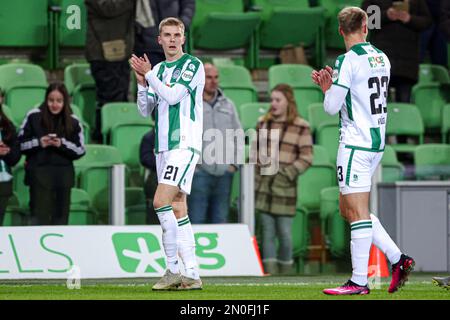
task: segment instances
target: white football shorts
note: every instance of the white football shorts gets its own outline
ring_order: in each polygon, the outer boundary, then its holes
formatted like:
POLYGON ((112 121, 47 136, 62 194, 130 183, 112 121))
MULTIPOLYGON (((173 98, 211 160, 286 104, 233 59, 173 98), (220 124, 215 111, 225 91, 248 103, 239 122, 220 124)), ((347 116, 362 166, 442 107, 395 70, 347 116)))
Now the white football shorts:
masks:
POLYGON ((337 178, 341 194, 345 195, 345 194, 365 192, 370 192, 371 188, 371 179, 383 155, 383 152, 379 152, 367 151, 365 148, 351 147, 341 143, 339 146, 337 158, 337 178))
POLYGON ((196 165, 199 160, 199 154, 193 151, 186 149, 172 149, 174 150, 164 151, 156 154, 156 164, 158 180, 158 183, 161 183, 174 186, 178 186, 183 193, 189 195, 191 190, 191 186, 196 165))

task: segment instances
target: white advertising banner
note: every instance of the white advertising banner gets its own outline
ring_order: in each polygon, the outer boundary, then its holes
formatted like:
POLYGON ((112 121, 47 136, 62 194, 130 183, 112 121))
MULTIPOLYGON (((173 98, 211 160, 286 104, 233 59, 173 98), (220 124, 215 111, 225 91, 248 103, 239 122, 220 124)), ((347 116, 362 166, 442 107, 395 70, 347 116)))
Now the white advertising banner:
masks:
MULTIPOLYGON (((66 279, 72 277, 84 279, 95 278, 124 278, 157 277, 162 276, 166 268, 165 257, 161 239, 161 228, 157 225, 150 226, 53 226, 31 227, 0 227, 0 279, 66 279)), ((262 276, 263 272, 247 226, 243 224, 223 224, 221 225, 193 225, 196 242, 196 253, 201 276, 262 276)))

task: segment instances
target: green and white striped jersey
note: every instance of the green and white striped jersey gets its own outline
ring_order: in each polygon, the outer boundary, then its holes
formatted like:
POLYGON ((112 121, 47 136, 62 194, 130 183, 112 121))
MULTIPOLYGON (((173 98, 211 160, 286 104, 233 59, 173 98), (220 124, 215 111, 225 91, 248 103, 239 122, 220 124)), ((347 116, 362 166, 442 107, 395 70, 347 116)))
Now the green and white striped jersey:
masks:
POLYGON ((205 82, 204 68, 202 62, 192 55, 185 54, 177 60, 170 62, 166 61, 159 63, 149 72, 145 75, 149 88, 138 86, 138 106, 142 115, 147 116, 151 113, 156 106, 155 119, 155 152, 157 153, 178 148, 191 150, 200 153, 202 149, 203 111, 203 90, 205 82))
MULTIPOLYGON (((346 53, 337 58, 332 78, 333 82, 333 86, 341 87, 339 91, 342 92, 342 88, 346 90, 345 102, 339 107, 340 121, 340 141, 348 146, 358 147, 370 151, 383 151, 385 143, 385 136, 387 116, 387 99, 391 65, 387 56, 381 51, 369 43, 360 43, 355 45, 346 53)), ((332 95, 332 90, 326 93, 332 95)))

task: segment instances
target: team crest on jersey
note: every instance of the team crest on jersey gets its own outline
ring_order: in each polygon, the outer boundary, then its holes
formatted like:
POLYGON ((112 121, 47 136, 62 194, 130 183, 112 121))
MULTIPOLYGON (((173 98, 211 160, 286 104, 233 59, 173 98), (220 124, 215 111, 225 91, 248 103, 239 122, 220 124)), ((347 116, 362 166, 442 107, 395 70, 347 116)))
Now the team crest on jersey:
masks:
POLYGON ((353 176, 353 182, 357 182, 358 180, 358 176, 359 175, 355 174, 353 176))
POLYGON ((172 79, 176 79, 180 76, 181 72, 181 71, 180 69, 176 69, 173 73, 172 75, 172 79))
POLYGON ((195 72, 196 68, 194 64, 192 64, 192 63, 188 65, 188 69, 192 71, 193 72, 195 72))
POLYGON ((182 75, 182 77, 181 75, 182 80, 187 81, 191 81, 193 77, 193 72, 189 70, 186 70, 182 75))

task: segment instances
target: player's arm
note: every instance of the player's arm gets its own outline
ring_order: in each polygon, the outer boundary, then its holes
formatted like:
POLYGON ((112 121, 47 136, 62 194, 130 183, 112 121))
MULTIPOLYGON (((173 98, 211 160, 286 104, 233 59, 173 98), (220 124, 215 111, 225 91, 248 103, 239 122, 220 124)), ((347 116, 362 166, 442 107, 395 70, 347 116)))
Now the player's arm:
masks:
POLYGON ((327 113, 331 115, 336 115, 334 114, 338 113, 342 106, 345 102, 346 97, 348 93, 348 89, 336 85, 332 85, 329 90, 325 93, 324 105, 324 109, 327 113))
POLYGON ((145 74, 145 78, 155 93, 164 100, 170 105, 175 105, 180 102, 183 98, 189 94, 189 90, 184 86, 178 83, 176 83, 170 87, 166 86, 162 81, 158 79, 156 72, 152 70, 145 74))
POLYGON ((157 101, 156 96, 152 89, 139 83, 138 82, 137 101, 138 109, 140 113, 143 117, 148 117, 152 112, 156 105, 157 101))
POLYGON ((342 55, 337 58, 334 70, 327 69, 320 71, 320 78, 319 76, 320 85, 325 95, 324 104, 324 108, 327 113, 331 115, 338 113, 345 101, 347 95, 352 83, 352 76, 353 74, 352 65, 348 57, 342 55))

